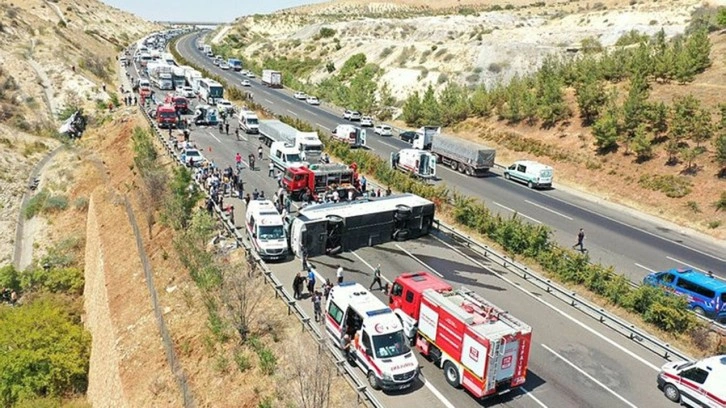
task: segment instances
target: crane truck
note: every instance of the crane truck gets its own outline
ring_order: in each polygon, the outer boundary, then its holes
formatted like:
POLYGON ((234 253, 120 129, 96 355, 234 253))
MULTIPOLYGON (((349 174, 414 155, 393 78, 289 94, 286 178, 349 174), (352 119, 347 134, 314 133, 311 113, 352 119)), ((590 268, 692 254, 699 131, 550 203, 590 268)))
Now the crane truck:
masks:
POLYGON ((394 280, 389 292, 389 305, 401 321, 406 335, 419 352, 444 370, 444 377, 451 386, 458 388, 462 387, 478 398, 504 393, 523 384, 526 378, 531 342, 531 327, 467 288, 454 289, 446 282, 427 272, 403 273, 394 280))

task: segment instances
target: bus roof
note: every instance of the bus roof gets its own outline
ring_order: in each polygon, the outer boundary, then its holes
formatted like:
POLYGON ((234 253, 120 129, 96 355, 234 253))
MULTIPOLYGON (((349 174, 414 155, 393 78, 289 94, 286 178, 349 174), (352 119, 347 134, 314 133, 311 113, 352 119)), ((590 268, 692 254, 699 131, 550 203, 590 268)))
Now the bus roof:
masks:
POLYGON ((370 213, 375 213, 393 211, 400 205, 412 207, 417 207, 427 205, 434 205, 431 201, 413 194, 399 194, 385 197, 360 199, 350 202, 329 203, 314 205, 300 209, 298 217, 307 220, 312 220, 321 219, 331 215, 335 215, 343 218, 370 213))

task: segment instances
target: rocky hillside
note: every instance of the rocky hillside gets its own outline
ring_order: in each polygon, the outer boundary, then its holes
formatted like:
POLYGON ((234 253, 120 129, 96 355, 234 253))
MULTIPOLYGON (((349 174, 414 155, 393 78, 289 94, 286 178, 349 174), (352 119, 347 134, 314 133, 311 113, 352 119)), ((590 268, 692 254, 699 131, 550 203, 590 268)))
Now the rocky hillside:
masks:
MULTIPOLYGON (((113 80, 116 76, 114 59, 117 51, 145 33, 157 29, 155 25, 94 0, 58 0, 54 1, 32 0, 15 0, 11 2, 0 2, 0 259, 4 263, 12 258, 15 228, 19 206, 32 167, 51 149, 60 144, 53 137, 65 111, 77 106, 84 106, 91 112, 98 101, 108 99, 110 94, 102 91, 102 84, 113 80)), ((113 86, 108 86, 107 91, 113 91, 113 86)))

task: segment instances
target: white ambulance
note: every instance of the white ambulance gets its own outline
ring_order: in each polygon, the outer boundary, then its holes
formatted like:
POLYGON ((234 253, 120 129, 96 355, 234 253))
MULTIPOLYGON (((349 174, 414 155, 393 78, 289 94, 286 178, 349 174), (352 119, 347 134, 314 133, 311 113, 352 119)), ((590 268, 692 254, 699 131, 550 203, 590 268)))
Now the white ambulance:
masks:
POLYGON ((288 253, 288 245, 283 220, 280 214, 270 200, 251 200, 247 206, 245 221, 246 227, 251 243, 262 259, 269 260, 276 260, 286 258, 288 253))
POLYGON ((345 349, 346 335, 352 340, 348 351, 350 360, 363 370, 366 374, 370 385, 373 389, 396 390, 410 387, 419 374, 419 364, 408 344, 401 323, 392 310, 360 284, 353 282, 344 282, 332 288, 326 307, 326 331, 337 347, 345 349))
POLYGON ((720 355, 693 362, 673 362, 665 364, 658 375, 657 380, 658 388, 662 390, 667 398, 672 401, 696 408, 726 408, 726 355, 720 355))

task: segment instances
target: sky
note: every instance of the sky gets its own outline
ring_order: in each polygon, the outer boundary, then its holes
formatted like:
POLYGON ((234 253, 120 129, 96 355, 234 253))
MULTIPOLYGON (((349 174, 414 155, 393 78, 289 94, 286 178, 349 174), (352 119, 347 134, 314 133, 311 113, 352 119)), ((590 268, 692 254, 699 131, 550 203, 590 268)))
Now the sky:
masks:
POLYGON ((245 1, 235 0, 100 0, 105 3, 123 10, 128 11, 148 20, 157 21, 188 21, 231 22, 236 18, 244 15, 265 14, 281 9, 306 4, 322 2, 326 0, 249 0, 245 1))

